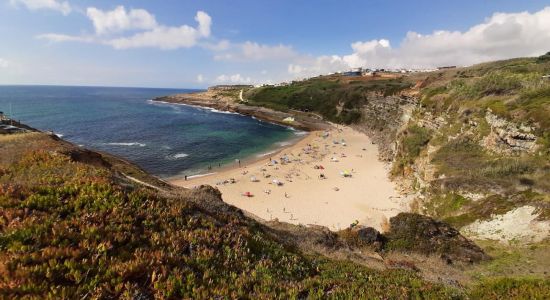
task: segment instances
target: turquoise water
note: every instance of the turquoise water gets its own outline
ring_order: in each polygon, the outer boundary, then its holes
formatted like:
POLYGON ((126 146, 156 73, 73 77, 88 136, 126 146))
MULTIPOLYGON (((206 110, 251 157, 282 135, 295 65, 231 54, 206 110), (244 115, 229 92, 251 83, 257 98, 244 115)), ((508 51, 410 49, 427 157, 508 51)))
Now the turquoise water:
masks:
POLYGON ((175 104, 155 103, 149 100, 158 96, 192 91, 188 90, 136 88, 38 86, 0 86, 0 110, 33 127, 43 130, 52 130, 70 142, 92 149, 108 152, 130 160, 149 172, 161 177, 169 177, 209 172, 208 167, 212 166, 214 171, 221 164, 234 163, 235 159, 243 159, 269 151, 300 133, 284 127, 256 120, 250 117, 175 104))

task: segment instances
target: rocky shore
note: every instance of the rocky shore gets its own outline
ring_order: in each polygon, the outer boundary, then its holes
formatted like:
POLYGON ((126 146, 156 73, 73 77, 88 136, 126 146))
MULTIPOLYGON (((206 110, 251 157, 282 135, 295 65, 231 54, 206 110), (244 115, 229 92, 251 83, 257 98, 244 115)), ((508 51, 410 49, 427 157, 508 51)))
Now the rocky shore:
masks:
POLYGON ((243 115, 252 116, 261 120, 285 126, 289 126, 300 130, 309 131, 324 130, 330 128, 330 124, 315 114, 297 111, 291 111, 285 112, 277 111, 267 108, 248 105, 229 97, 224 97, 217 93, 210 91, 202 92, 184 94, 178 94, 154 98, 153 101, 188 105, 205 107, 223 111, 235 112, 243 115), (295 119, 291 122, 286 122, 282 120, 290 117, 295 119))

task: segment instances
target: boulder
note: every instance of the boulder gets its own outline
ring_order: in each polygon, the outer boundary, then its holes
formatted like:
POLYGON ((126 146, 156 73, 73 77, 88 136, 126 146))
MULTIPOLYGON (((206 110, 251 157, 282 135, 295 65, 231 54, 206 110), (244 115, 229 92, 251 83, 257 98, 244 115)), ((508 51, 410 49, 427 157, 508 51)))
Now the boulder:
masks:
POLYGON ((390 230, 386 237, 388 240, 385 248, 391 250, 406 250, 421 253, 427 255, 438 255, 448 263, 455 261, 467 262, 471 263, 489 259, 490 257, 479 247, 474 243, 461 235, 459 231, 452 227, 447 223, 435 220, 427 216, 411 213, 401 213, 396 216, 390 218, 390 230))

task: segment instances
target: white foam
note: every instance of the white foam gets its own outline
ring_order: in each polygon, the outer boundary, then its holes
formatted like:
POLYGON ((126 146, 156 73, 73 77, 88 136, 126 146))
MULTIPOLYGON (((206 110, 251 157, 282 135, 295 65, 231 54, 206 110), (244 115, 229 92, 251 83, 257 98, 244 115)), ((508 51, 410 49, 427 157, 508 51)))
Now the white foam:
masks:
POLYGON ((170 154, 169 159, 178 159, 188 157, 189 155, 185 153, 179 153, 171 155, 170 154))
POLYGON ((259 154, 255 157, 264 157, 270 155, 271 155, 277 152, 279 150, 276 150, 272 151, 264 153, 259 154))
POLYGON ((114 142, 112 143, 105 143, 106 145, 119 146, 134 146, 145 147, 146 145, 147 144, 136 142, 114 142))
POLYGON ((152 100, 146 100, 152 104, 156 104, 157 103, 162 104, 173 105, 177 105, 190 107, 211 112, 223 114, 228 114, 243 115, 241 114, 236 112, 226 111, 221 111, 217 109, 214 108, 195 105, 183 103, 175 103, 163 101, 152 100))
POLYGON ((55 133, 55 134, 58 138, 62 138, 64 135, 59 133, 55 133))
POLYGON ((209 173, 201 174, 193 175, 186 177, 189 179, 202 177, 217 174, 214 172, 213 173, 209 173))
POLYGON ((292 145, 292 142, 278 142, 277 145, 281 147, 284 147, 292 145))

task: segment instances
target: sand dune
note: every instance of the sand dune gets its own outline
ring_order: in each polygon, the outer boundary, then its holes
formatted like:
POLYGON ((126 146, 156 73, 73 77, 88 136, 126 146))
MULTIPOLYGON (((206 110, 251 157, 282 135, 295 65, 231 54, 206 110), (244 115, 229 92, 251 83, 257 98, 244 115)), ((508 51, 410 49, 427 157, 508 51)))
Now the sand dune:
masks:
POLYGON ((383 220, 408 209, 408 200, 397 192, 395 184, 388 179, 389 165, 378 160, 377 147, 373 145, 367 136, 348 127, 340 126, 325 132, 321 131, 311 133, 301 141, 272 156, 240 168, 228 169, 216 174, 185 180, 172 180, 173 184, 190 187, 208 184, 220 189, 224 201, 238 207, 266 220, 276 219, 296 224, 307 224, 323 225, 333 230, 344 229, 357 220, 360 224, 380 229, 383 220), (244 196, 248 191, 253 197, 244 196), (321 173, 326 178, 320 179, 321 173), (282 186, 275 183, 281 182, 282 186))

